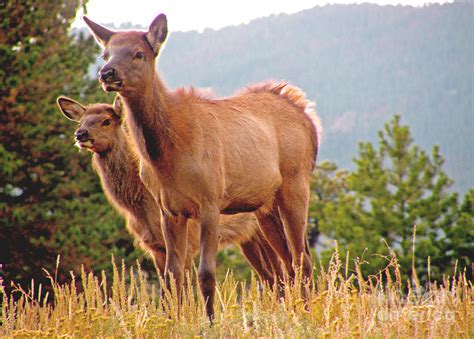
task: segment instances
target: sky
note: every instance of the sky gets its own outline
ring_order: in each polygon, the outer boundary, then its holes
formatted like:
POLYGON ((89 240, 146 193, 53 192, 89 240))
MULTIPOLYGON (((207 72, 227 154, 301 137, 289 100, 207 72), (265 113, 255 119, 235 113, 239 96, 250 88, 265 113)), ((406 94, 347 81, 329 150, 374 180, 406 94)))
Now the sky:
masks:
MULTIPOLYGON (((336 3, 346 4, 351 3, 376 3, 380 5, 403 5, 422 6, 430 2, 446 3, 453 1, 447 0, 428 1, 420 0, 334 0, 330 1, 322 0, 273 0, 269 1, 257 0, 241 0, 235 1, 221 0, 110 0, 89 0, 87 7, 87 16, 94 21, 102 24, 113 23, 118 26, 122 23, 129 22, 147 27, 158 14, 165 13, 168 18, 168 27, 170 31, 183 31, 196 30, 201 31, 206 28, 219 29, 226 26, 247 23, 256 18, 283 13, 292 14, 305 9, 336 3)), ((73 27, 86 27, 81 18, 84 13, 80 12, 73 27)))

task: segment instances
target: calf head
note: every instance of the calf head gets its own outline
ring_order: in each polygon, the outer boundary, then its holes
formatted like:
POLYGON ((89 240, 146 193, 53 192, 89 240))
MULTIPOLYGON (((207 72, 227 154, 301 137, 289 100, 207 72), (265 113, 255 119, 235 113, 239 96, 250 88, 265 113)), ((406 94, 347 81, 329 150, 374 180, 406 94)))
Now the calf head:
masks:
POLYGON ((80 124, 75 133, 76 145, 82 149, 86 149, 92 152, 101 154, 110 151, 113 147, 121 132, 121 118, 122 106, 120 98, 116 98, 113 105, 105 104, 97 104, 85 106, 74 100, 63 96, 57 98, 57 103, 61 111, 65 117, 80 124))

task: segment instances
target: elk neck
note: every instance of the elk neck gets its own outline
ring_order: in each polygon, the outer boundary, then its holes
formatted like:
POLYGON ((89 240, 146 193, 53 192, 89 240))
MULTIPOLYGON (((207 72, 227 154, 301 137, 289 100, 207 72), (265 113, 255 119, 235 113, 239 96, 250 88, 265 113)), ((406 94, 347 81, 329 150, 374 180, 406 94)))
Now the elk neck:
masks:
POLYGON ((143 86, 142 91, 133 93, 127 93, 121 94, 125 107, 125 114, 127 123, 130 129, 130 133, 133 140, 142 157, 150 162, 155 163, 160 160, 165 160, 167 151, 173 147, 173 139, 171 133, 170 96, 165 86, 156 74, 155 74, 152 82, 148 85, 143 86))
POLYGON ((127 209, 133 209, 142 204, 145 194, 145 188, 139 177, 138 166, 138 161, 134 152, 122 127, 122 130, 117 135, 114 141, 114 145, 108 152, 99 154, 95 153, 93 157, 93 166, 98 173, 100 177, 102 185, 108 196, 119 204, 127 209))

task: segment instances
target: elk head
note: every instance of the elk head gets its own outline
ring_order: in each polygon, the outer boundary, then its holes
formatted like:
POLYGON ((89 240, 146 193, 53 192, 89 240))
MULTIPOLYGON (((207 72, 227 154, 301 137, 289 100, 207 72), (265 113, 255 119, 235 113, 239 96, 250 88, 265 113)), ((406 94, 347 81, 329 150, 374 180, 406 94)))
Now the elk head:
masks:
POLYGON ((168 31, 167 24, 167 20, 165 14, 160 14, 152 22, 147 32, 129 31, 112 31, 92 21, 86 17, 83 18, 98 43, 104 48, 102 56, 106 63, 99 72, 99 79, 105 91, 116 91, 120 93, 125 93, 129 92, 134 93, 141 92, 144 86, 153 82, 155 71, 155 59, 158 55, 161 47, 166 39, 168 31))
POLYGON ((121 126, 121 120, 122 106, 120 98, 116 97, 114 105, 100 104, 85 106, 74 100, 67 97, 62 96, 57 99, 57 103, 64 116, 70 120, 77 122, 79 126, 75 132, 76 145, 82 149, 86 149, 92 152, 102 154, 107 152, 112 149, 119 135, 121 126))

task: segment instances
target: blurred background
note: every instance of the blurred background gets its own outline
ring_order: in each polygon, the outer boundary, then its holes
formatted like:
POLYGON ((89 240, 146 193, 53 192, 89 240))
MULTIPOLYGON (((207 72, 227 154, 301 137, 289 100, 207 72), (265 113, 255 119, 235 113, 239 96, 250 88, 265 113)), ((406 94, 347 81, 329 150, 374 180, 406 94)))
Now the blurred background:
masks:
MULTIPOLYGON (((121 218, 108 204, 103 195, 98 178, 91 167, 90 154, 74 148, 73 133, 76 125, 61 116, 55 102, 58 95, 66 95, 84 103, 113 102, 113 95, 104 93, 95 78, 101 64, 100 51, 79 18, 86 12, 95 21, 116 29, 146 29, 154 16, 162 12, 167 13, 171 32, 157 65, 170 89, 186 86, 210 88, 217 96, 228 96, 246 85, 271 79, 288 81, 304 90, 315 105, 325 128, 312 187, 308 232, 317 270, 329 262, 336 238, 343 258, 359 259, 366 275, 375 274, 385 267, 392 252, 399 258, 404 278, 412 277, 412 241, 414 224, 417 228, 414 266, 423 281, 453 274, 455 270, 469 269, 474 256, 473 55, 473 3, 469 1, 426 4, 422 1, 374 1, 360 4, 308 1, 257 6, 254 1, 232 2, 225 6, 206 1, 192 5, 183 1, 163 1, 163 5, 150 1, 127 2, 64 0, 60 1, 6 1, 0 7, 0 260, 4 285, 10 290, 12 281, 25 285, 47 281, 43 269, 53 272, 60 254, 58 281, 68 281, 71 271, 111 272, 111 255, 129 265, 138 260, 153 278, 155 273, 151 262, 134 246, 121 218)), ((230 267, 238 279, 247 279, 251 272, 237 248, 230 247, 219 253, 219 272, 221 279, 230 267)))

